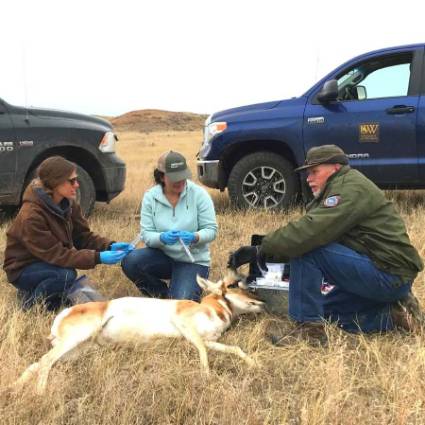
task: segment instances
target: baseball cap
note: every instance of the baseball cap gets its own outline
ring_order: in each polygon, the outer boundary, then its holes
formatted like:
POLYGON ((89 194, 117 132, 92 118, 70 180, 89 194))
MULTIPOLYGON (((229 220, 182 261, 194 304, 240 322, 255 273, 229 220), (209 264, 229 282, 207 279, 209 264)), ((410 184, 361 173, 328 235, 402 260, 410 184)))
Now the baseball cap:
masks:
POLYGON ((323 164, 339 164, 346 165, 349 163, 348 158, 344 151, 339 147, 335 145, 323 145, 310 148, 307 153, 306 158, 304 165, 297 168, 293 171, 301 171, 308 168, 318 165, 323 164))
POLYGON ((186 160, 184 156, 179 153, 170 150, 164 153, 160 156, 158 160, 157 169, 162 172, 173 182, 191 178, 192 174, 190 170, 187 166, 186 160))

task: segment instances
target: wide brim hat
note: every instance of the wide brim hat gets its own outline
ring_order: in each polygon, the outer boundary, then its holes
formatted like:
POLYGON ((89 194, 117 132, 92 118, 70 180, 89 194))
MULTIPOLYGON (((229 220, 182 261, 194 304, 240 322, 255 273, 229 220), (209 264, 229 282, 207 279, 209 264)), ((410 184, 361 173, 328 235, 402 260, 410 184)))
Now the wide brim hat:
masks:
POLYGON ((162 172, 173 182, 184 180, 192 177, 192 173, 188 167, 185 157, 179 153, 170 150, 170 151, 165 152, 160 156, 158 160, 157 169, 162 172))
POLYGON ((324 145, 313 147, 308 150, 304 164, 293 171, 297 172, 302 171, 309 168, 319 165, 324 164, 337 164, 346 165, 349 163, 348 158, 344 151, 339 147, 335 145, 324 145))

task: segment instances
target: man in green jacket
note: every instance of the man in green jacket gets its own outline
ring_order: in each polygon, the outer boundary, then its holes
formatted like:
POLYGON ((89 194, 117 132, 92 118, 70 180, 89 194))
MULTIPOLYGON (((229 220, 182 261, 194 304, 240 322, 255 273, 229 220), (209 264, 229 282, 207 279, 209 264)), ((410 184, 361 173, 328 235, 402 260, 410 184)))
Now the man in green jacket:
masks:
POLYGON ((346 154, 334 144, 310 148, 304 165, 295 171, 306 170, 308 183, 314 196, 304 216, 266 235, 259 247, 242 247, 229 257, 229 266, 234 268, 251 261, 290 263, 289 315, 295 321, 315 328, 322 325, 324 320, 337 322, 340 327, 350 332, 367 332, 386 331, 398 326, 411 330, 422 317, 418 302, 411 292, 412 281, 423 268, 423 263, 417 251, 411 244, 403 221, 383 192, 360 172, 350 168, 346 154), (322 291, 322 282, 327 282, 328 291, 322 291))

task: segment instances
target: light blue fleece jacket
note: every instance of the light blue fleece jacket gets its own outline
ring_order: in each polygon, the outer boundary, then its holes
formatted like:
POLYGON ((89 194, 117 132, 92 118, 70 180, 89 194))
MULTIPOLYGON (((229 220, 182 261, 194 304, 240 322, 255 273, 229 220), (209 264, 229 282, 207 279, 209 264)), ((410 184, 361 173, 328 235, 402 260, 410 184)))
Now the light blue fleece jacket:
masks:
POLYGON ((210 260, 209 243, 215 239, 217 231, 217 226, 214 205, 210 196, 206 190, 188 179, 186 185, 174 209, 165 196, 161 185, 156 185, 146 192, 143 198, 141 210, 141 236, 147 246, 160 249, 167 255, 177 261, 190 262, 190 260, 179 242, 172 245, 165 245, 160 240, 160 234, 165 231, 172 230, 183 230, 198 233, 199 241, 188 246, 197 264, 209 266, 210 260))

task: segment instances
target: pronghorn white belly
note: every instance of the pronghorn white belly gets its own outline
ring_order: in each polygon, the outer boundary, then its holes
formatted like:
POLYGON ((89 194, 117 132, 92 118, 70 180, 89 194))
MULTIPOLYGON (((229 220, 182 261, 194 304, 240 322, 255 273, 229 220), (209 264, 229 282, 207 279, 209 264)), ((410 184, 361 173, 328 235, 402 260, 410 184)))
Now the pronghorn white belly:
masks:
POLYGON ((148 339, 155 336, 172 337, 179 337, 180 333, 173 324, 172 318, 176 310, 177 300, 163 300, 147 298, 126 297, 110 301, 107 309, 105 313, 104 328, 102 332, 102 336, 115 341, 123 341, 148 339))
POLYGON ((194 315, 193 320, 194 327, 204 340, 214 341, 218 339, 230 325, 230 321, 223 321, 217 315, 207 316, 201 312, 194 315))

